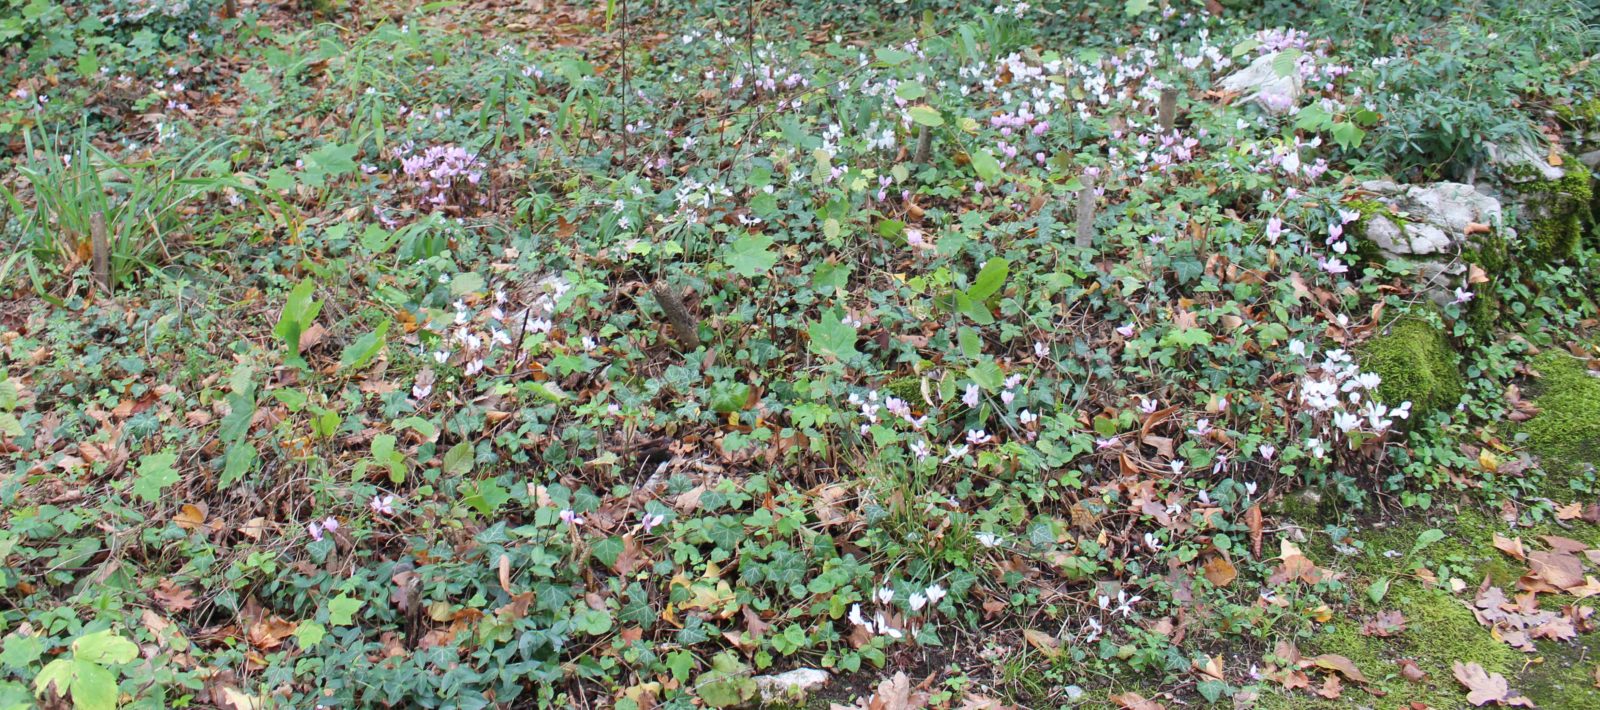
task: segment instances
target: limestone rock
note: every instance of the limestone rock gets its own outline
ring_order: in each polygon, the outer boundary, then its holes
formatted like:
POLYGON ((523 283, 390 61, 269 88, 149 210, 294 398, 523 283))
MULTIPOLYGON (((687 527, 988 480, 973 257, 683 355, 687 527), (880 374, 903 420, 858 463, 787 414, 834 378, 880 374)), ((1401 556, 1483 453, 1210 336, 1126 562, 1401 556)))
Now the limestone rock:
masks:
POLYGON ((812 668, 801 668, 778 674, 757 676, 752 679, 756 684, 760 696, 764 704, 802 702, 808 694, 826 685, 830 679, 829 672, 812 668))
POLYGON ((1486 143, 1485 147, 1490 163, 1500 168, 1509 181, 1517 183, 1537 180, 1554 181, 1560 180, 1567 174, 1562 168, 1550 164, 1550 149, 1540 141, 1525 141, 1505 145, 1486 143))
POLYGON ((1457 254, 1470 240, 1467 230, 1470 224, 1483 224, 1498 230, 1503 219, 1498 199, 1478 192, 1473 186, 1461 183, 1442 182, 1424 185, 1404 185, 1382 180, 1362 183, 1362 189, 1373 194, 1387 210, 1369 215, 1364 224, 1365 236, 1388 256, 1422 256, 1457 254))
POLYGON ((1303 94, 1303 84, 1298 70, 1291 70, 1286 77, 1279 74, 1275 65, 1281 53, 1273 53, 1259 57, 1247 67, 1224 78, 1218 84, 1219 89, 1240 94, 1245 101, 1254 101, 1270 114, 1286 114, 1296 108, 1303 94))

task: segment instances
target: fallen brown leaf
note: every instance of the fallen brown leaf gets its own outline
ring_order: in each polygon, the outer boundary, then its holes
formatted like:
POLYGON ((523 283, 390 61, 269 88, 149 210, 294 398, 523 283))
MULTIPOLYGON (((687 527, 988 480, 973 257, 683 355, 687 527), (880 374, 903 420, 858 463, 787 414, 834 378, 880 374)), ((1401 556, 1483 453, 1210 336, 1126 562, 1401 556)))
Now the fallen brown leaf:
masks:
POLYGON ((1505 677, 1499 673, 1490 674, 1478 663, 1463 663, 1458 661, 1453 664, 1454 677, 1464 686, 1469 689, 1468 701, 1476 706, 1482 706, 1492 702, 1499 705, 1534 707, 1532 702, 1522 697, 1508 697, 1510 690, 1505 677))

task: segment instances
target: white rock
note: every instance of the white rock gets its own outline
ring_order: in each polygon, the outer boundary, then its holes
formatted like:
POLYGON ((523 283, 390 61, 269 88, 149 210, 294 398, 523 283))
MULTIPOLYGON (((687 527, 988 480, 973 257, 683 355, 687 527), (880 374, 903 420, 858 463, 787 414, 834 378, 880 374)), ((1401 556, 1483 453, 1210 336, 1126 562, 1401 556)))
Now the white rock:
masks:
POLYGON ((1502 217, 1499 201, 1476 190, 1473 186, 1461 183, 1442 182, 1423 185, 1401 185, 1388 181, 1369 181, 1362 184, 1362 189, 1377 194, 1377 199, 1405 222, 1404 228, 1383 216, 1375 216, 1368 220, 1365 236, 1385 252, 1397 255, 1423 255, 1451 254, 1467 243, 1466 229, 1472 224, 1485 224, 1496 229, 1501 227, 1502 217))
POLYGON ((1490 163, 1503 168, 1520 168, 1521 175, 1507 175, 1509 182, 1526 182, 1538 179, 1549 181, 1560 180, 1566 175, 1565 170, 1549 164, 1549 147, 1542 141, 1523 140, 1511 145, 1503 146, 1493 143, 1486 143, 1485 146, 1490 163))
POLYGON ((752 679, 755 683, 764 703, 793 702, 804 699, 807 694, 826 685, 830 679, 829 673, 819 669, 801 668, 778 674, 757 676, 752 679))
POLYGON ((1247 101, 1253 101, 1270 113, 1283 115, 1296 108, 1303 94, 1303 85, 1298 69, 1291 71, 1288 76, 1280 75, 1274 65, 1281 53, 1273 53, 1259 57, 1247 67, 1223 79, 1218 85, 1221 90, 1239 93, 1247 101))

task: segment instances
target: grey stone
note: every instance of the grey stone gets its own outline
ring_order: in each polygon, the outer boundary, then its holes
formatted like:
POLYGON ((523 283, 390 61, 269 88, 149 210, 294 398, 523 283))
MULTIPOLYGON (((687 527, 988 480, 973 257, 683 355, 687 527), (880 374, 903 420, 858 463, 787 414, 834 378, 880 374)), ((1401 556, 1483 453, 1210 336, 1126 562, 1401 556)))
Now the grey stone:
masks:
POLYGON ((752 678, 758 689, 763 703, 795 703, 803 701, 808 694, 826 685, 830 679, 830 675, 827 671, 811 668, 800 668, 778 674, 757 676, 752 678))
POLYGON ((1218 87, 1223 90, 1240 94, 1245 101, 1253 101, 1271 114, 1284 114, 1296 109, 1303 94, 1303 84, 1298 71, 1291 71, 1288 76, 1279 75, 1274 65, 1279 56, 1279 52, 1260 56, 1248 66, 1226 77, 1219 82, 1218 87))
POLYGON ((1516 183, 1538 180, 1553 181, 1563 179, 1566 170, 1549 164, 1549 147, 1542 141, 1525 140, 1505 146, 1488 142, 1485 147, 1490 163, 1502 169, 1508 181, 1516 183))

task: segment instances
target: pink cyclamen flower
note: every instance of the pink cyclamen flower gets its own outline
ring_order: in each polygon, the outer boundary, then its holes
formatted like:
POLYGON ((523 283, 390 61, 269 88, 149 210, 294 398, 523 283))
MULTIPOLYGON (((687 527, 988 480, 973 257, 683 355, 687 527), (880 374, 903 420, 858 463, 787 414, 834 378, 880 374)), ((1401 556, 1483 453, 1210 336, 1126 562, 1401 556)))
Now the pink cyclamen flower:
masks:
POLYGON ((573 510, 569 509, 565 509, 560 512, 559 516, 562 521, 574 526, 580 526, 584 524, 585 520, 573 510))
POLYGON ((324 532, 331 532, 335 531, 339 528, 339 524, 337 520, 330 516, 321 521, 315 521, 309 524, 307 529, 313 540, 319 542, 323 540, 324 536, 324 532))
POLYGON ((375 495, 368 504, 374 513, 385 515, 393 515, 395 511, 392 507, 397 498, 393 495, 375 495))

